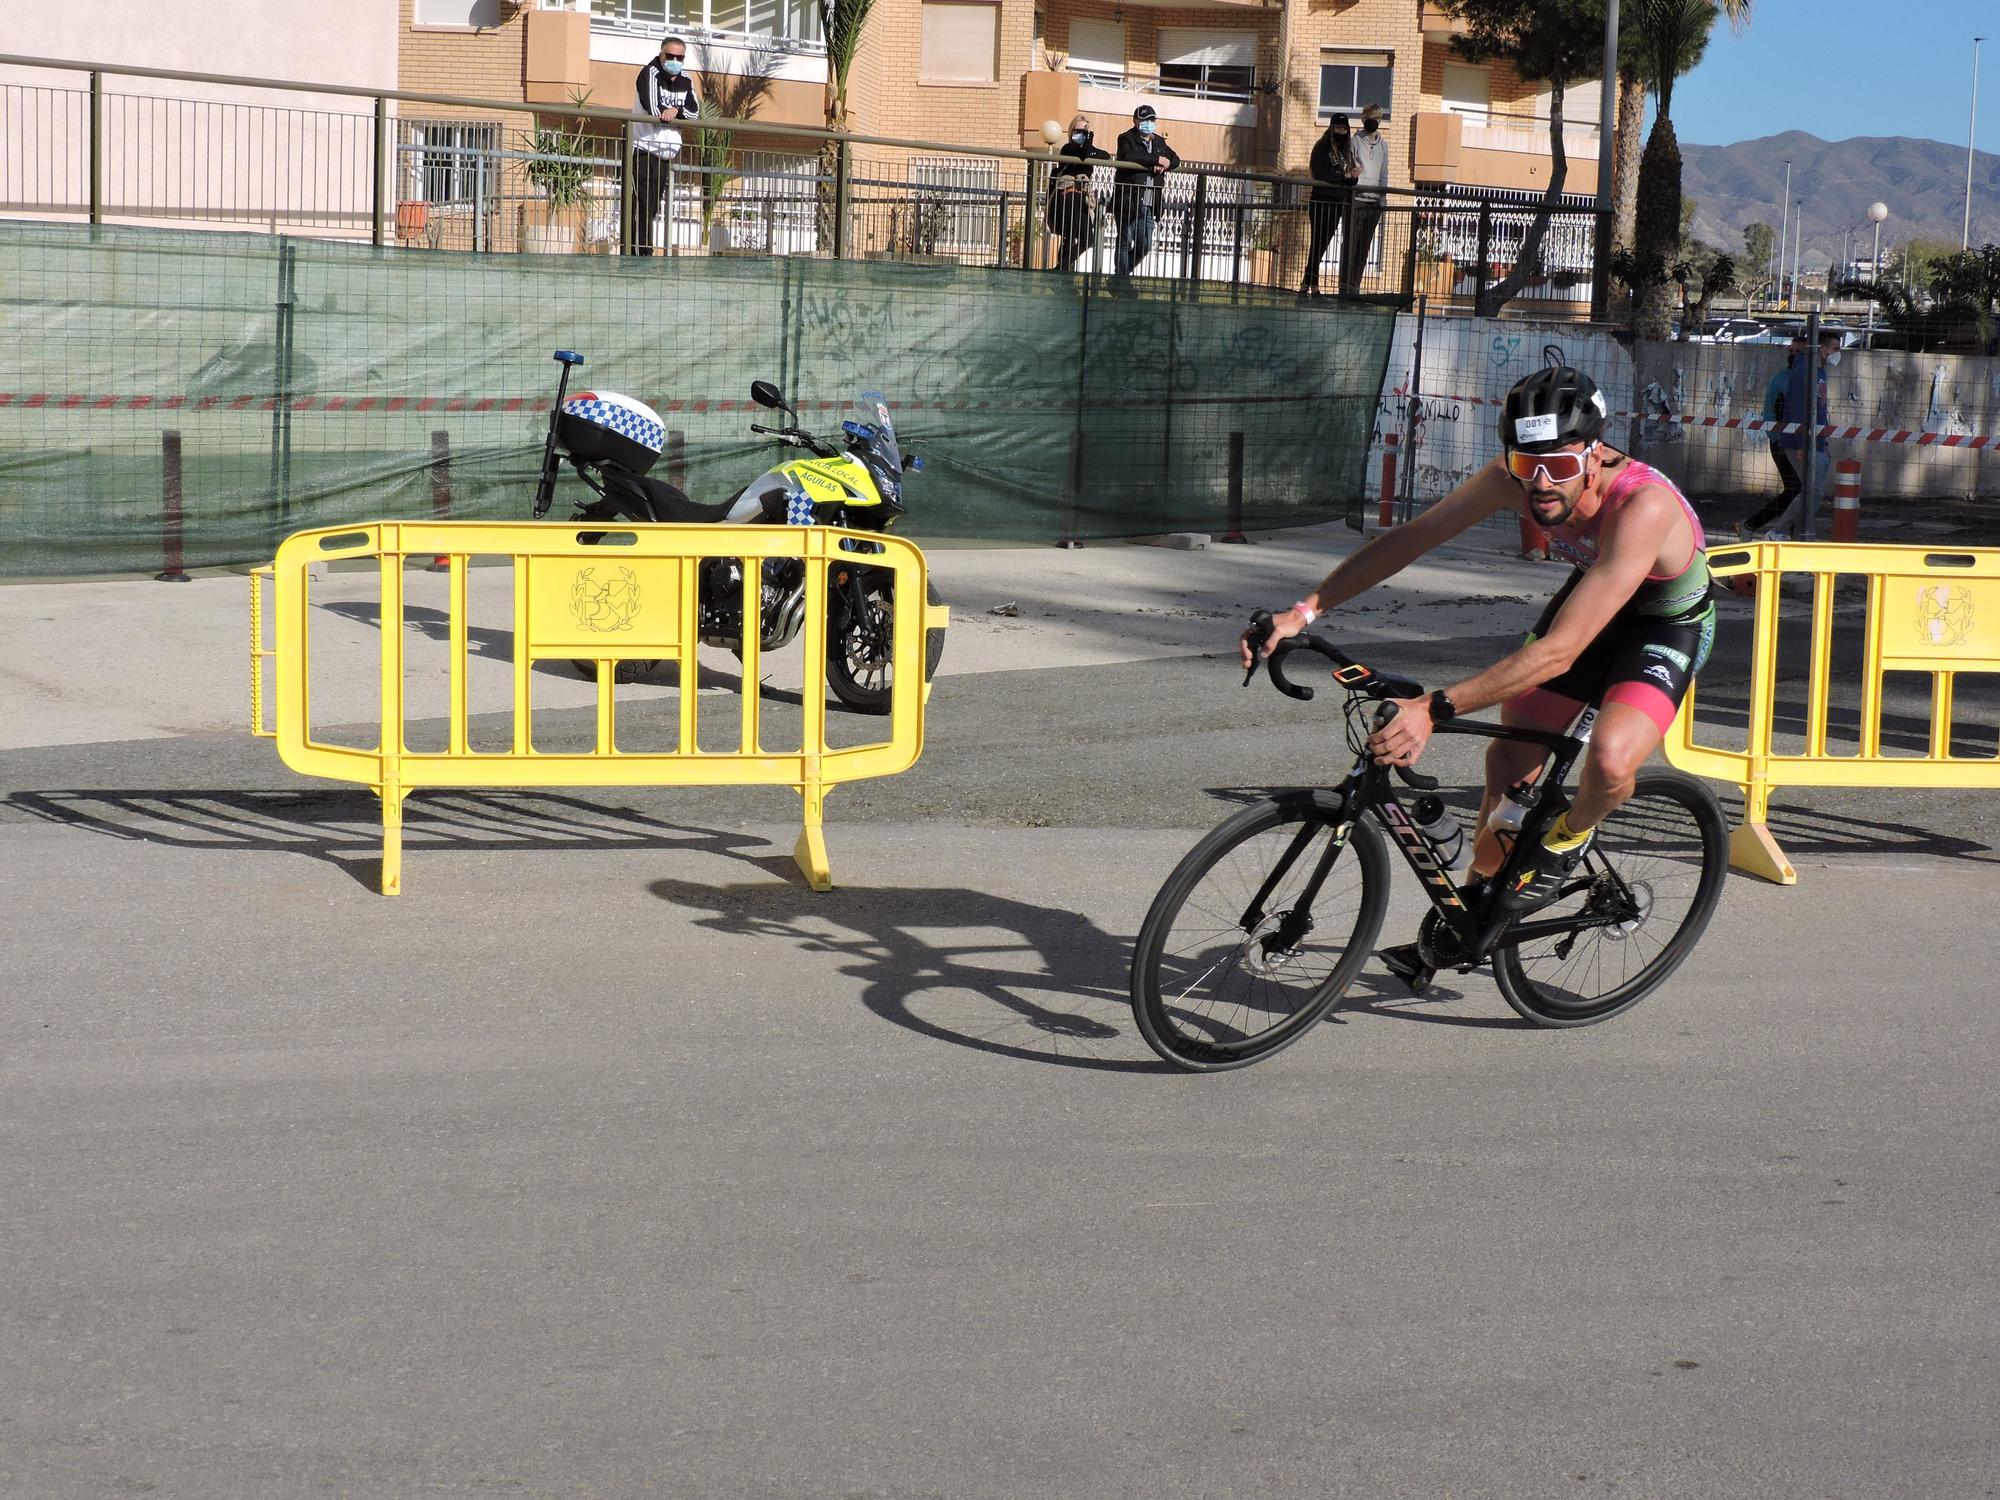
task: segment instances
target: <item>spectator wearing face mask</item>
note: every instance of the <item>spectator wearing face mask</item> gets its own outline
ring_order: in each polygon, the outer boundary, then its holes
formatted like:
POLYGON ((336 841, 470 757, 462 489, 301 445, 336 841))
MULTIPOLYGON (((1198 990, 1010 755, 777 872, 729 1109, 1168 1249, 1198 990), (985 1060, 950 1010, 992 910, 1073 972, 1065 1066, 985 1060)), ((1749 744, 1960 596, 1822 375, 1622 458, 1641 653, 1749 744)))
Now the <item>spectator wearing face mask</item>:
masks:
POLYGON ((1058 153, 1070 162, 1052 169, 1045 220, 1050 231, 1057 236, 1056 269, 1073 270, 1077 261, 1091 248, 1096 238, 1097 212, 1092 190, 1093 161, 1109 161, 1110 153, 1093 145, 1094 134, 1087 116, 1079 113, 1071 121, 1069 137, 1058 153))
POLYGON ((674 122, 696 118, 700 109, 692 82, 685 72, 686 44, 681 38, 668 36, 662 43, 658 57, 640 69, 637 79, 637 110, 648 119, 634 127, 634 253, 644 256, 653 254, 653 229, 669 179, 669 165, 682 150, 682 137, 674 122))
POLYGON ((1362 134, 1352 143, 1358 171, 1341 257, 1340 296, 1354 296, 1358 291, 1383 213, 1388 175, 1388 148, 1380 130, 1382 108, 1371 102, 1362 111, 1362 134))
POLYGON ((1315 181, 1308 209, 1311 232, 1311 246, 1300 290, 1301 296, 1319 294, 1318 276, 1321 262, 1351 203, 1353 185, 1359 174, 1359 165, 1352 142, 1349 123, 1345 113, 1335 113, 1310 155, 1310 172, 1315 181))
POLYGON ((1118 276, 1127 276, 1150 253, 1156 219, 1163 200, 1163 178, 1168 171, 1178 167, 1181 160, 1164 137, 1157 134, 1157 113, 1152 105, 1141 105, 1134 113, 1134 127, 1119 136, 1117 144, 1118 181, 1113 204, 1118 240, 1114 269, 1118 276))

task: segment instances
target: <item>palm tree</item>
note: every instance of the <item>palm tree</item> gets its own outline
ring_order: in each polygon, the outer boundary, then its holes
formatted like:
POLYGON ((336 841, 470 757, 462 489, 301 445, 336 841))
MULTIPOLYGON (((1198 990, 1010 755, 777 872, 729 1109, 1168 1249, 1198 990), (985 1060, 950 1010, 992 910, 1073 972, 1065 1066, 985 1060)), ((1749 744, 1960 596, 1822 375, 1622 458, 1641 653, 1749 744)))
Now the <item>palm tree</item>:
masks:
MULTIPOLYGON (((847 91, 850 71, 875 0, 817 0, 827 61, 825 93, 825 122, 828 130, 847 130, 847 91)), ((820 236, 823 247, 830 250, 833 244, 838 146, 829 140, 821 150, 820 236)))
POLYGON ((729 122, 750 119, 771 95, 781 53, 774 38, 753 43, 738 72, 728 71, 708 40, 697 41, 694 46, 704 87, 705 113, 717 123, 699 125, 687 134, 688 165, 699 173, 703 242, 709 244, 714 222, 731 185, 744 169, 736 150, 736 134, 729 122))
POLYGON ((1657 116, 1638 168, 1633 248, 1636 271, 1635 325, 1640 338, 1665 340, 1674 306, 1667 270, 1676 259, 1681 233, 1681 156, 1670 114, 1674 80, 1699 62, 1718 14, 1726 15, 1734 26, 1746 25, 1752 0, 1636 0, 1632 12, 1630 56, 1635 74, 1652 88, 1658 103, 1657 116))
POLYGON ((1648 90, 1634 57, 1631 31, 1621 31, 1621 65, 1618 70, 1612 187, 1613 244, 1628 249, 1633 241, 1639 166, 1640 145, 1648 90))

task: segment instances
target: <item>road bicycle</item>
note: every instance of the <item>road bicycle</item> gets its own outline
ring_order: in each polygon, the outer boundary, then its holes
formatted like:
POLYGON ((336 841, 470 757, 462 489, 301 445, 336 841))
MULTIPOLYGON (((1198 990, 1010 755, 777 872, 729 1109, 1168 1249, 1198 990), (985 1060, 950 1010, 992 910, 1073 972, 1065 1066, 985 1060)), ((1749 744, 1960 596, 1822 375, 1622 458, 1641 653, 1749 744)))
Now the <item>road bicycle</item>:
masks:
MULTIPOLYGON (((1493 879, 1460 887, 1364 741, 1397 710, 1384 700, 1424 696, 1417 682, 1368 668, 1322 637, 1306 634, 1282 641, 1265 661, 1274 687, 1299 700, 1315 694, 1285 675, 1285 658, 1302 650, 1326 658, 1346 696, 1343 713, 1353 766, 1337 787, 1289 790, 1260 799, 1222 822, 1183 858, 1155 898, 1135 945, 1130 992, 1138 1028, 1160 1058, 1190 1071, 1220 1071, 1254 1064, 1296 1041, 1334 1008, 1369 958, 1387 908, 1391 874, 1384 833, 1419 876, 1431 904, 1413 948, 1384 955, 1415 996, 1425 992, 1439 969, 1468 973, 1487 964, 1510 1007, 1536 1026, 1564 1028, 1603 1022, 1634 1007, 1669 977, 1695 947, 1717 904, 1727 869, 1727 829, 1719 804, 1702 783, 1667 769, 1640 772, 1633 796, 1603 820, 1590 847, 1555 902, 1524 913, 1502 907, 1498 895, 1569 801, 1566 779, 1586 748, 1598 709, 1587 705, 1565 732, 1453 719, 1435 731, 1535 744, 1547 752, 1518 835, 1500 835, 1506 856, 1493 879)), ((1416 792, 1434 792, 1437 779, 1399 766, 1396 776, 1416 792)), ((1260 610, 1251 623, 1268 638, 1270 615, 1260 610)))

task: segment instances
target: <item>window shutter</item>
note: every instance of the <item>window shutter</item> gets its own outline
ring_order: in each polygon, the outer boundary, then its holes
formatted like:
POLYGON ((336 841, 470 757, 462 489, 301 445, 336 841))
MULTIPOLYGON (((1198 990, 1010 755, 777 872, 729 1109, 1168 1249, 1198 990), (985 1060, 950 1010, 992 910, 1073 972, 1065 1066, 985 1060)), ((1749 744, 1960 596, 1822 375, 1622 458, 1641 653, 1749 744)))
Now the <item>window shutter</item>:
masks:
POLYGON ((935 81, 991 83, 996 79, 999 5, 990 3, 963 3, 959 0, 926 0, 922 7, 922 78, 935 81))
POLYGON ((1201 28, 1163 28, 1159 31, 1158 60, 1161 65, 1254 68, 1256 61, 1256 33, 1201 28))
POLYGON ((1071 22, 1069 37, 1069 71, 1124 76, 1126 65, 1124 24, 1114 21, 1079 18, 1071 22))

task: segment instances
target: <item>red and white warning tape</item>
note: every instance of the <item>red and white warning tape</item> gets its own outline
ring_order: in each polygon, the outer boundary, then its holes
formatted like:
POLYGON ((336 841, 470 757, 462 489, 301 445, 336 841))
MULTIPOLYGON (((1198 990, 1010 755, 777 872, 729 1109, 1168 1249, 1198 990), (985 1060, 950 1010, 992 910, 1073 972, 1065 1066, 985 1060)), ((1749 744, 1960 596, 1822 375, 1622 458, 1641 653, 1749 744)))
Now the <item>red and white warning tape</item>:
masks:
MULTIPOLYGON (((82 410, 270 412, 278 407, 278 398, 267 394, 213 395, 131 395, 0 391, 0 407, 82 410)), ((549 397, 435 397, 330 395, 293 397, 284 404, 294 412, 368 413, 547 412, 552 403, 549 397)), ((893 409, 904 411, 975 412, 1062 412, 1072 410, 1070 404, 992 402, 960 400, 892 401, 893 409)), ((760 408, 744 398, 639 398, 662 414, 755 412, 760 408)), ((1176 397, 1175 406, 1253 406, 1309 403, 1329 399, 1321 393, 1176 397)), ((827 412, 850 409, 853 401, 799 401, 797 410, 827 412)), ((1123 408, 1131 401, 1121 396, 1086 399, 1085 406, 1123 408)))
MULTIPOLYGON (((1977 450, 2000 446, 2000 435, 1947 434, 1922 430, 1867 428, 1855 426, 1826 425, 1814 429, 1819 437, 1880 443, 1977 450)), ((1805 424, 1769 422, 1758 418, 1736 418, 1679 416, 1621 410, 1610 412, 1610 417, 1709 428, 1791 434, 1802 432, 1805 424)), ((1477 406, 1503 406, 1504 398, 1481 398, 1422 392, 1416 399, 1477 406)), ((1391 393, 1398 398, 1405 398, 1407 393, 1400 389, 1391 393)))

